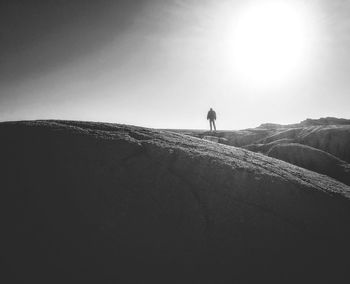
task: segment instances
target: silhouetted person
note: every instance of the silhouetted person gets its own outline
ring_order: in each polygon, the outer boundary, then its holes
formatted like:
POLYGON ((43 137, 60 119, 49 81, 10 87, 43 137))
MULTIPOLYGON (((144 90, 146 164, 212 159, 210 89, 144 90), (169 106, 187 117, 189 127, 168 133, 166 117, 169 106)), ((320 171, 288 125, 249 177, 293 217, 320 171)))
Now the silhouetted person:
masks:
POLYGON ((212 131, 212 126, 214 126, 214 130, 216 131, 216 127, 215 123, 216 117, 216 113, 211 107, 207 115, 207 120, 209 120, 210 124, 210 131, 212 131))

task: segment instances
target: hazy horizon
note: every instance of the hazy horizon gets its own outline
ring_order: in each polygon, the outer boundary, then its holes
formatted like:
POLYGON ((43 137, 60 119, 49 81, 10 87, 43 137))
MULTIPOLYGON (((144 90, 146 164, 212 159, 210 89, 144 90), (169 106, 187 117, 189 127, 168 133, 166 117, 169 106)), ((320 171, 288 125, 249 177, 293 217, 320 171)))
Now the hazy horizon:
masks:
POLYGON ((200 1, 169 0, 97 1, 69 0, 27 1, 14 0, 1 2, 0 89, 0 120, 57 119, 99 121, 128 124, 156 128, 181 129, 207 129, 206 113, 212 106, 218 115, 217 129, 241 129, 258 126, 262 123, 293 124, 309 118, 332 117, 349 118, 350 62, 350 22, 349 18, 350 2, 341 0, 272 0, 200 1))

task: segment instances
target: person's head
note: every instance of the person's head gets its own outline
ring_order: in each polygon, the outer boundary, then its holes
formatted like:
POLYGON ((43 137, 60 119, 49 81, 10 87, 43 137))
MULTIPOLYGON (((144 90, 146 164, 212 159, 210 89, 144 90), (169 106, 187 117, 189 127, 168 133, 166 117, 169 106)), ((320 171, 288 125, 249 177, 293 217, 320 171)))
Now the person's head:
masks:
POLYGON ((214 109, 210 108, 211 111, 214 109))

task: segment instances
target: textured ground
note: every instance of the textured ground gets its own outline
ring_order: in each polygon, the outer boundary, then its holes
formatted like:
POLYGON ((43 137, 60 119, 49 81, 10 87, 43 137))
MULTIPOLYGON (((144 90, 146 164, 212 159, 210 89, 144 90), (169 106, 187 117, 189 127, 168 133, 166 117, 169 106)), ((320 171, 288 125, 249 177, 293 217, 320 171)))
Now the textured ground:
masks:
POLYGON ((350 120, 331 118, 322 118, 317 120, 308 119, 300 123, 288 125, 264 124, 256 128, 237 131, 219 131, 215 133, 192 131, 183 132, 188 135, 228 145, 244 148, 256 152, 271 156, 316 172, 327 175, 349 185, 350 185, 350 120))
POLYGON ((346 271, 349 265, 350 240, 350 187, 335 180, 270 157, 250 151, 175 133, 114 124, 59 121, 0 123, 2 233, 4 240, 1 249, 4 271, 15 283, 36 282, 54 283, 92 281, 96 283, 232 283, 255 282, 270 283, 339 281, 350 278, 346 271))
POLYGON ((308 146, 296 143, 280 143, 273 146, 267 153, 268 156, 276 158, 299 166, 319 173, 327 175, 336 179, 350 186, 350 164, 345 162, 334 156, 324 151, 308 146))

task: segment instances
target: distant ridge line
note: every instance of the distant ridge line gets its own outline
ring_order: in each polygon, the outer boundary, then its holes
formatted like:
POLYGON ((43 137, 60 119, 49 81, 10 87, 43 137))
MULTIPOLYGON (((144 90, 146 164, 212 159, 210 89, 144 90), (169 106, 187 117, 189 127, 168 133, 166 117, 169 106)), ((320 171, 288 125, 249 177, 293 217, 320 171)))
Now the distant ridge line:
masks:
POLYGON ((289 124, 285 125, 273 123, 264 123, 257 127, 258 128, 285 128, 296 127, 315 126, 336 125, 350 125, 350 119, 339 118, 331 117, 324 117, 326 118, 313 119, 307 118, 307 119, 295 124, 289 124))

